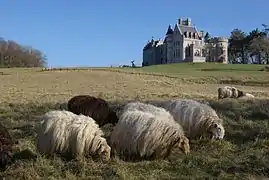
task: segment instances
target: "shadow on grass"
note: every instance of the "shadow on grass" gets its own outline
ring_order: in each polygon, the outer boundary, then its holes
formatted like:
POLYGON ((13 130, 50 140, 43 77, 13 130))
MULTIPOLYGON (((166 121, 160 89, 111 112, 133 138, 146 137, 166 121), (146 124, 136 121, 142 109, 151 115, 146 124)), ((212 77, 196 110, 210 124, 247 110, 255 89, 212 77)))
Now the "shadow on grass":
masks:
POLYGON ((241 119, 250 119, 254 121, 261 120, 268 120, 269 118, 269 100, 253 100, 233 99, 224 99, 222 100, 216 101, 210 100, 209 102, 210 106, 218 112, 231 119, 237 121, 241 119))
POLYGON ((19 160, 36 160, 37 156, 37 155, 30 150, 28 149, 27 149, 17 152, 14 153, 12 158, 13 162, 19 160))
POLYGON ((218 84, 232 84, 236 85, 251 86, 261 86, 268 87, 269 85, 269 81, 253 81, 255 80, 250 81, 246 81, 231 79, 221 79, 223 80, 219 80, 218 84))

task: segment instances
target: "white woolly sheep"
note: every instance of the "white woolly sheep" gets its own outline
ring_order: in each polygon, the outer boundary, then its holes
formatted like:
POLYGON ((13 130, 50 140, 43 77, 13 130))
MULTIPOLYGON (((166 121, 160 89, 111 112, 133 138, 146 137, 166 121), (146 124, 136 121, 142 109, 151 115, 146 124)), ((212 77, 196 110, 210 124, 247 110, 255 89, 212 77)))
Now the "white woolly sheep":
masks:
POLYGON ((138 102, 131 102, 127 104, 124 107, 123 112, 129 110, 141 110, 139 111, 149 112, 155 114, 155 115, 159 113, 168 113, 168 111, 163 108, 155 106, 151 104, 144 103, 138 102))
POLYGON ((255 96, 249 93, 245 93, 244 97, 245 96, 249 98, 254 98, 255 96))
POLYGON ((218 97, 219 99, 230 98, 238 98, 243 96, 246 94, 242 91, 237 89, 238 88, 227 86, 223 87, 218 88, 218 97))
POLYGON ((215 110, 213 109, 209 106, 205 104, 189 99, 178 99, 176 100, 172 100, 168 102, 165 106, 166 109, 171 113, 175 120, 176 121, 182 126, 187 137, 192 138, 202 137, 206 137, 207 138, 210 134, 211 135, 211 139, 223 139, 223 138, 225 134, 225 128, 224 130, 222 119, 219 118, 215 110))
POLYGON ((173 150, 180 149, 186 154, 190 152, 189 140, 184 135, 183 129, 179 124, 175 122, 173 118, 169 112, 165 113, 161 113, 158 115, 154 115, 154 113, 136 110, 126 110, 120 117, 119 121, 112 132, 110 140, 112 151, 115 151, 118 155, 123 155, 124 159, 132 160, 143 159, 156 159, 165 158, 169 156, 173 150))
POLYGON ((244 93, 244 96, 240 97, 243 99, 251 99, 255 98, 255 96, 249 93, 244 93))
POLYGON ((106 139, 102 137, 104 135, 103 131, 99 128, 98 124, 90 117, 82 115, 77 115, 71 112, 63 110, 53 110, 55 111, 50 111, 43 115, 38 129, 37 142, 37 150, 41 153, 51 155, 54 153, 66 154, 70 154, 70 152, 72 156, 82 156, 95 155, 99 156, 102 160, 109 160, 111 148, 107 143, 106 139))

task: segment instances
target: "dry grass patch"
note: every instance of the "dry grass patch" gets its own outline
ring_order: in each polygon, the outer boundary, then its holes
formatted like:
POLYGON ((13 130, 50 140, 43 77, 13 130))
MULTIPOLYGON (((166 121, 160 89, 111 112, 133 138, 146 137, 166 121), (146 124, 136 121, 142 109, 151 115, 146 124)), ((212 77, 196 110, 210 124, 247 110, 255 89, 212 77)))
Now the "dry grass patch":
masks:
MULTIPOLYGON (((237 87, 253 94, 262 100, 249 101, 239 100, 217 100, 217 89, 220 85, 215 79, 221 77, 225 79, 241 77, 245 80, 266 80, 267 76, 250 72, 249 76, 245 73, 225 73, 213 71, 198 71, 196 67, 191 67, 195 70, 177 73, 175 79, 168 76, 145 75, 141 73, 132 73, 113 72, 106 70, 63 71, 51 72, 37 72, 37 69, 6 69, 0 70, 8 75, 0 76, 0 118, 4 125, 7 126, 13 137, 19 141, 15 148, 16 153, 28 149, 38 157, 25 154, 16 154, 16 161, 5 171, 0 173, 0 178, 11 179, 103 179, 203 179, 209 178, 228 179, 255 179, 269 176, 269 161, 268 157, 269 149, 268 105, 269 89, 265 86, 252 86, 234 85, 237 87), (221 142, 199 141, 191 141, 192 154, 185 156, 176 152, 168 159, 164 160, 133 162, 126 162, 116 158, 109 162, 105 163, 90 159, 68 161, 58 156, 47 158, 40 156, 36 151, 35 143, 36 133, 35 126, 38 120, 38 116, 50 110, 57 109, 66 109, 66 103, 73 95, 88 94, 101 97, 109 101, 115 110, 119 111, 127 101, 134 100, 147 101, 160 106, 164 100, 183 97, 196 99, 200 101, 208 101, 224 120, 226 129, 225 140, 221 142)), ((109 125, 103 127, 107 138, 108 138, 113 127, 109 125)))
MULTIPOLYGON (((175 151, 170 158, 163 160, 134 162, 125 162, 117 158, 105 163, 97 160, 87 159, 79 161, 69 161, 58 156, 47 158, 41 156, 36 152, 35 143, 35 138, 36 134, 35 127, 38 116, 52 109, 66 109, 66 104, 56 104, 52 103, 42 104, 0 104, 0 110, 1 118, 12 134, 19 142, 16 149, 21 150, 29 149, 37 155, 37 158, 25 159, 18 159, 5 171, 1 173, 1 176, 9 179, 38 179, 46 177, 50 179, 74 179, 78 178, 83 179, 172 179, 205 178, 230 178, 245 179, 249 177, 265 177, 269 176, 269 159, 268 155, 269 149, 269 136, 268 117, 265 117, 265 112, 269 111, 269 100, 245 101, 244 100, 238 101, 234 100, 216 101, 209 100, 209 102, 218 112, 224 120, 226 129, 225 141, 216 141, 212 142, 205 140, 195 141, 191 141, 191 153, 187 156, 175 151), (241 113, 241 118, 236 116, 241 113)), ((111 106, 117 111, 121 110, 126 102, 111 102, 111 106)), ((108 137, 112 127, 108 125, 103 128, 108 137)), ((162 102, 155 101, 151 103, 161 106, 162 102)))

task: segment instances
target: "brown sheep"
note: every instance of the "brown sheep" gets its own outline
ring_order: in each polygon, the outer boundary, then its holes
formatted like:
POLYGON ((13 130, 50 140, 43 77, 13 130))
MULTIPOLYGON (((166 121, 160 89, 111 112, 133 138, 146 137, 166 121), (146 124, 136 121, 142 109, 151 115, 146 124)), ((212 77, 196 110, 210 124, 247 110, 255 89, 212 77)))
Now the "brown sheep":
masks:
POLYGON ((14 143, 9 133, 5 127, 0 123, 0 169, 5 169, 7 165, 11 163, 12 161, 12 147, 14 144, 14 143))
POLYGON ((72 97, 68 102, 68 110, 72 112, 77 115, 82 114, 86 116, 89 116, 95 120, 99 126, 102 126, 108 123, 110 123, 114 125, 118 122, 118 118, 116 112, 111 109, 106 101, 100 98, 98 98, 88 95, 79 95, 72 97))

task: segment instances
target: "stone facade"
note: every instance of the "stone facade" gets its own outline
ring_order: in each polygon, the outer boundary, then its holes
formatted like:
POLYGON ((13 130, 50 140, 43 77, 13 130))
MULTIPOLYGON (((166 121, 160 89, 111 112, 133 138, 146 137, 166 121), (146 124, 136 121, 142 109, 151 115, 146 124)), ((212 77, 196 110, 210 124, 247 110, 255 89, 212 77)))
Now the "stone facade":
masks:
POLYGON ((203 32, 198 31, 195 26, 193 26, 190 19, 188 18, 184 20, 180 18, 173 29, 170 24, 169 26, 164 40, 155 40, 153 39, 147 43, 143 49, 143 66, 149 65, 162 64, 166 64, 184 62, 217 62, 228 63, 228 39, 223 37, 215 37, 211 39, 206 44, 204 41, 204 36, 203 32))

